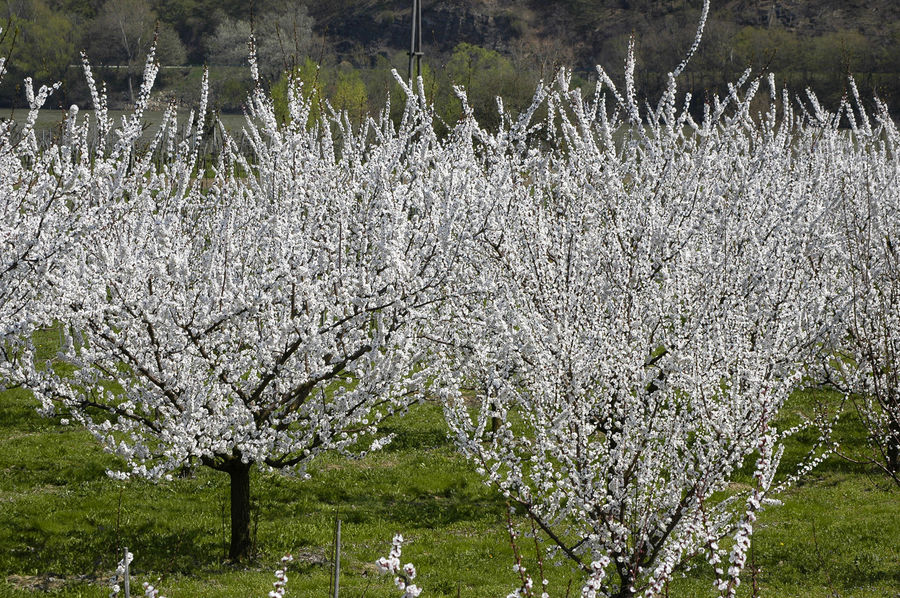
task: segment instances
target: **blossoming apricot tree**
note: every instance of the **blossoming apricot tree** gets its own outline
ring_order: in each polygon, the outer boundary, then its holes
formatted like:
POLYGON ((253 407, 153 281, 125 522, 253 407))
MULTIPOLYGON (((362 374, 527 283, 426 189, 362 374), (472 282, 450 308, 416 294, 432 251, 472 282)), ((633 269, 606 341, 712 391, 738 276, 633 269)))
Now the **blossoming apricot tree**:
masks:
POLYGON ((822 128, 822 140, 831 146, 835 173, 840 183, 830 189, 837 207, 831 215, 831 231, 835 238, 831 260, 835 289, 831 319, 836 338, 828 347, 838 352, 826 356, 835 367, 860 420, 868 432, 869 455, 842 455, 853 460, 863 460, 880 468, 900 486, 900 187, 897 182, 900 175, 900 134, 885 105, 876 100, 874 119, 870 119, 851 79, 853 104, 846 100, 836 113, 828 113, 816 104, 811 111, 819 122, 839 123, 844 117, 851 127, 840 131, 836 126, 822 128))
POLYGON ((252 466, 301 469, 324 450, 363 454, 390 439, 363 440, 376 433, 379 420, 419 397, 432 374, 422 337, 431 309, 445 298, 468 223, 464 201, 471 179, 449 145, 437 140, 422 98, 412 94, 403 120, 397 127, 386 117, 355 130, 340 115, 310 123, 310 102, 293 85, 289 102, 291 122, 278 125, 271 100, 259 87, 251 96, 246 129, 253 155, 244 155, 226 133, 225 148, 209 174, 197 170, 197 135, 178 144, 164 126, 157 138, 161 144, 132 165, 131 185, 109 201, 115 224, 99 226, 67 257, 65 275, 53 289, 54 317, 67 325, 69 340, 58 357, 72 366, 64 376, 47 367, 37 390, 47 409, 64 409, 127 462, 132 474, 155 478, 188 463, 202 463, 231 476, 231 559, 244 559, 250 549, 250 474, 252 466))
POLYGON ((475 461, 486 480, 532 518, 565 555, 590 575, 592 591, 620 598, 636 595, 657 596, 677 569, 698 555, 712 564, 720 593, 732 596, 739 582, 756 516, 773 489, 785 434, 774 421, 825 329, 821 266, 828 238, 821 233, 829 196, 817 193, 817 179, 830 184, 823 150, 788 102, 772 102, 767 113, 755 118, 749 109, 760 82, 742 80, 724 100, 715 99, 700 123, 675 105, 675 78, 657 109, 640 110, 634 98, 628 60, 625 93, 620 94, 601 70, 600 79, 615 102, 609 110, 600 91, 591 103, 570 87, 564 73, 546 96, 549 117, 540 130, 552 142, 539 150, 528 113, 496 134, 481 131, 494 192, 482 207, 487 223, 471 265, 473 285, 482 285, 478 300, 457 306, 458 358, 447 367, 448 420, 462 452, 475 461), (719 542, 730 534, 734 539, 727 548, 719 542))

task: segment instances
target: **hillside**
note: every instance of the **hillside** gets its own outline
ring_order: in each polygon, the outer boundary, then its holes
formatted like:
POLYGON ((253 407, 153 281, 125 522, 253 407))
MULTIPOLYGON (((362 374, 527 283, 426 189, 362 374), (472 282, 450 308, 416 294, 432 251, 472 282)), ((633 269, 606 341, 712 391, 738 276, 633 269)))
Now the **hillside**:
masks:
MULTIPOLYGON (((424 40, 438 53, 450 51, 459 42, 467 42, 503 51, 511 51, 519 45, 535 51, 542 45, 551 45, 571 54, 577 65, 591 65, 610 42, 633 31, 638 35, 663 33, 685 37, 692 35, 702 0, 438 0, 424 3, 423 16, 424 40)), ((729 0, 713 3, 709 22, 711 31, 746 28, 775 29, 803 39, 844 32, 860 33, 874 45, 895 43, 900 30, 900 3, 885 0, 870 2, 859 0, 729 0)), ((315 18, 317 32, 326 33, 347 48, 358 46, 370 51, 381 52, 408 46, 410 2, 403 0, 344 0, 326 3, 309 3, 310 14, 315 18)))
MULTIPOLYGON (((216 104, 224 110, 239 110, 249 83, 246 74, 246 42, 252 28, 257 34, 263 76, 275 83, 286 68, 302 67, 307 59, 325 67, 314 79, 324 94, 359 112, 378 106, 389 84, 388 66, 405 72, 412 3, 408 0, 256 0, 7 0, 8 33, 1 48, 12 49, 11 72, 0 88, 0 102, 8 104, 23 95, 16 85, 28 74, 38 81, 64 80, 60 103, 86 101, 77 52, 83 48, 110 88, 114 105, 130 103, 142 65, 158 22, 158 60, 168 68, 160 81, 163 96, 191 102, 196 94, 200 64, 212 66, 216 104)), ((588 82, 597 63, 619 74, 630 35, 635 34, 638 59, 637 83, 643 95, 653 97, 692 41, 702 0, 424 0, 423 42, 428 72, 435 76, 434 90, 448 91, 451 83, 492 85, 492 89, 474 91, 492 105, 494 92, 511 97, 512 106, 524 101, 536 81, 566 64, 588 82)), ((826 102, 837 103, 845 90, 847 73, 854 73, 865 95, 876 92, 896 109, 900 108, 900 3, 890 0, 714 0, 704 39, 681 85, 699 97, 721 90, 747 67, 774 71, 780 81, 793 89, 814 88, 826 102)))

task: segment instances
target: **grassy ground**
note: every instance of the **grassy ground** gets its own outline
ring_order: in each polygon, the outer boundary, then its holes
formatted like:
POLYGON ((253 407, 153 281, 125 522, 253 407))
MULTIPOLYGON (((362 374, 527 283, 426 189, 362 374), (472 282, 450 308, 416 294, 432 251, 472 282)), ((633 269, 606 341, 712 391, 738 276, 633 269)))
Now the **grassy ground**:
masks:
MULTIPOLYGON (((127 545, 136 555, 133 571, 138 583, 148 579, 171 598, 266 596, 280 555, 289 551, 296 556, 287 588, 291 596, 326 596, 329 585, 329 555, 334 517, 343 519, 341 596, 357 598, 396 595, 389 580, 376 574, 372 561, 387 553, 392 535, 401 531, 409 540, 402 559, 416 563, 427 596, 505 597, 517 584, 504 522, 505 506, 454 452, 446 437, 439 407, 432 405, 417 406, 408 417, 387 424, 398 437, 386 451, 355 461, 332 456, 316 463, 308 480, 256 472, 251 484, 258 517, 256 533, 260 557, 249 568, 235 569, 223 562, 227 531, 227 481, 225 476, 201 467, 192 476, 157 485, 140 481, 121 483, 107 478, 104 471, 116 464, 85 431, 37 416, 30 398, 20 390, 0 394, 0 596, 22 598, 46 590, 57 596, 107 597, 106 580, 114 569, 117 549, 127 545)), ((753 541, 753 559, 762 596, 900 596, 900 493, 890 490, 873 471, 831 458, 785 496, 784 505, 765 511, 753 541)), ((702 567, 670 587, 670 596, 713 596, 710 573, 702 567)), ((567 564, 548 565, 553 597, 563 597, 572 574, 567 564)), ((793 400, 792 409, 807 409, 818 396, 806 392, 793 400)), ((862 442, 861 432, 849 425, 840 431, 854 443, 862 442)), ((802 442, 786 454, 786 461, 796 460, 802 452, 802 442)), ((534 545, 521 540, 527 560, 533 560, 534 545)), ((750 595, 750 576, 741 587, 742 595, 750 595)), ((577 575, 569 596, 578 595, 577 575)))

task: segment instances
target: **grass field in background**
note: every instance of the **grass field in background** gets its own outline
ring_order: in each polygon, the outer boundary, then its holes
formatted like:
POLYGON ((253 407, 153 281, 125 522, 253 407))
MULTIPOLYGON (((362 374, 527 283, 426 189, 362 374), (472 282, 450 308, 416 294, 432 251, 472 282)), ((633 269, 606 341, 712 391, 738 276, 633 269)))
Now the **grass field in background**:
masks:
MULTIPOLYGON (((309 479, 256 471, 251 482, 258 521, 255 531, 260 555, 248 568, 234 568, 224 562, 228 530, 227 476, 201 467, 188 477, 157 484, 142 481, 116 482, 104 473, 118 464, 82 429, 38 416, 29 394, 17 389, 0 394, 0 597, 31 598, 49 590, 54 596, 106 598, 118 548, 126 545, 136 556, 132 567, 135 595, 141 595, 140 582, 151 581, 169 598, 267 596, 280 555, 291 551, 297 560, 289 567, 288 596, 327 596, 334 518, 343 520, 341 595, 348 598, 398 596, 389 578, 378 575, 372 561, 388 552, 393 534, 400 531, 408 540, 401 561, 416 564, 423 596, 500 597, 515 589, 517 580, 505 525, 505 505, 452 449, 438 404, 416 405, 406 417, 388 421, 383 428, 398 435, 391 446, 357 461, 329 455, 311 466, 309 479)), ((785 505, 768 509, 760 519, 751 550, 762 595, 775 597, 898 596, 900 591, 900 497, 873 471, 832 457, 783 497, 785 505)), ((713 596, 710 571, 702 565, 669 589, 669 596, 713 596)), ((567 595, 579 595, 579 578, 567 564, 546 562, 552 597, 567 595)), ((822 393, 799 393, 786 410, 809 410, 822 393)), ((789 468, 815 436, 807 433, 784 457, 789 468)), ((528 569, 534 572, 534 542, 523 537, 519 540, 528 569)), ((848 423, 839 432, 852 443, 862 443, 862 432, 848 423)), ((739 595, 749 596, 752 579, 747 573, 739 595)))

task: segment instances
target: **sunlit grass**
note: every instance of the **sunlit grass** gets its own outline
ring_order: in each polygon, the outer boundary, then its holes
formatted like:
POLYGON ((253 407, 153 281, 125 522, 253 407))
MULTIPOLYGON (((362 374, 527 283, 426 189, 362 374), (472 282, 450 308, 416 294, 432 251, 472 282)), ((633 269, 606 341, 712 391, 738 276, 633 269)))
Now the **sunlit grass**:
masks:
MULTIPOLYGON (((406 417, 387 420, 382 429, 397 434, 392 446, 357 461, 329 455, 312 464, 309 479, 256 471, 252 483, 258 558, 246 568, 234 568, 224 562, 228 530, 227 477, 204 467, 160 485, 138 480, 122 483, 109 479, 104 472, 118 464, 84 430, 36 415, 33 400, 24 391, 8 391, 0 399, 0 595, 20 598, 35 596, 28 587, 49 587, 57 597, 107 597, 106 581, 114 569, 117 551, 126 546, 137 555, 133 569, 137 581, 150 580, 169 598, 266 596, 282 553, 295 554, 287 591, 292 595, 324 595, 328 591, 334 518, 343 520, 341 596, 394 596, 391 581, 378 575, 371 563, 388 551, 392 534, 401 531, 408 540, 402 557, 418 565, 420 584, 430 596, 503 597, 517 586, 505 524, 505 505, 479 478, 448 442, 439 405, 415 406, 406 417)), ((784 505, 764 511, 752 543, 761 596, 893 596, 900 587, 900 500, 875 472, 832 457, 784 496, 784 505)), ((713 596, 710 572, 702 565, 669 587, 670 596, 713 596)), ((566 563, 545 562, 553 596, 564 596, 570 579, 574 579, 569 595, 577 596, 579 578, 566 563)), ((785 454, 785 467, 793 467, 816 434, 803 432, 785 454)), ((786 410, 810 410, 817 400, 834 400, 825 393, 798 393, 786 410)), ((534 541, 519 540, 528 569, 536 572, 534 541)), ((863 442, 863 433, 847 423, 841 433, 852 442, 863 442)), ((750 596, 752 578, 746 574, 741 595, 750 596)))

